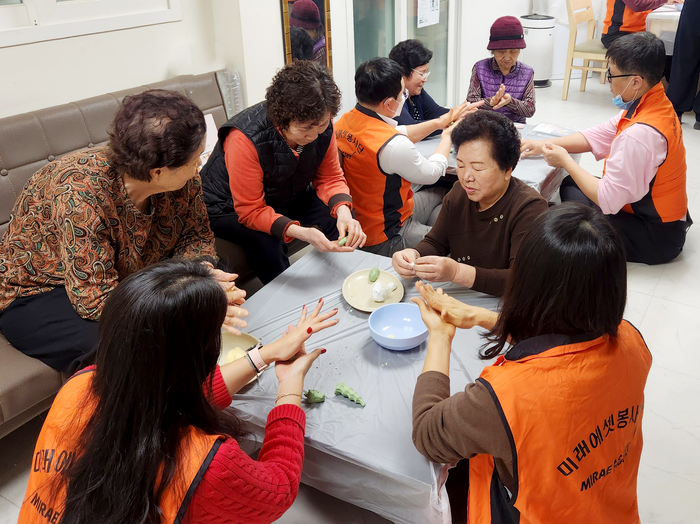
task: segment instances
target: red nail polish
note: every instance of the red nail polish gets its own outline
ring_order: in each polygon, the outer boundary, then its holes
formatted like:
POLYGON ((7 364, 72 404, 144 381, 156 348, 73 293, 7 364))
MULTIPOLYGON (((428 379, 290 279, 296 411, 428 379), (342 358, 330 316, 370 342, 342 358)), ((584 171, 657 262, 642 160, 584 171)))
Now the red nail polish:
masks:
POLYGON ((313 330, 310 326, 308 329, 307 327, 307 332, 308 334, 312 334, 313 332, 313 330))
POLYGON ((327 350, 326 349, 322 349, 321 352, 322 354, 327 352, 327 350))
POLYGON ((338 308, 334 308, 334 311, 338 311, 338 308))
POLYGON ((321 303, 323 299, 322 296, 319 300, 319 303, 321 303))

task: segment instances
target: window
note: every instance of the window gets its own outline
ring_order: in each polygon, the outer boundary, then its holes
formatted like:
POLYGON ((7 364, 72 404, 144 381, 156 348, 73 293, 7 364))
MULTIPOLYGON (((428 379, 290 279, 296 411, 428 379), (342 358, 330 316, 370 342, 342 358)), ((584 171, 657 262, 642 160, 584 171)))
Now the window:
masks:
POLYGON ((5 47, 103 32, 177 21, 182 20, 180 0, 0 0, 0 47, 5 47))

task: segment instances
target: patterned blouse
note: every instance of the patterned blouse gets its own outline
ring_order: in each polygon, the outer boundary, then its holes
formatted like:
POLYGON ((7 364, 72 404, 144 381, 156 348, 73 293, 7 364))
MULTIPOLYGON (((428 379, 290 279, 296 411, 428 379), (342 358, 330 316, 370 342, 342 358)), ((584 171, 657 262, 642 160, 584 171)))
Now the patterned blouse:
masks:
POLYGON ((180 190, 150 196, 151 214, 142 214, 128 196, 121 176, 108 164, 104 146, 73 153, 47 165, 30 178, 16 202, 8 228, 0 242, 0 312, 16 298, 40 294, 65 285, 68 296, 79 315, 85 319, 98 320, 106 297, 123 278, 151 264, 170 257, 215 256, 214 238, 209 225, 199 175, 192 179, 180 190))

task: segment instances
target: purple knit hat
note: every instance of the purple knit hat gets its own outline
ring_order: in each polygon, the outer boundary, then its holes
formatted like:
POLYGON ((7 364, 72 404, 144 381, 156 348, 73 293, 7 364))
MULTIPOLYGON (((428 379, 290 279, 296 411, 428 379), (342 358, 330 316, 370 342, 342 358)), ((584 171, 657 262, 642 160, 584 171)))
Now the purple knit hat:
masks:
POLYGON ((522 49, 526 47, 522 25, 518 18, 511 16, 505 16, 497 19, 491 27, 490 34, 489 43, 487 47, 488 50, 515 49, 522 49))
POLYGON ((315 29, 322 26, 318 6, 311 0, 296 0, 293 5, 289 20, 290 26, 300 27, 306 29, 315 29))

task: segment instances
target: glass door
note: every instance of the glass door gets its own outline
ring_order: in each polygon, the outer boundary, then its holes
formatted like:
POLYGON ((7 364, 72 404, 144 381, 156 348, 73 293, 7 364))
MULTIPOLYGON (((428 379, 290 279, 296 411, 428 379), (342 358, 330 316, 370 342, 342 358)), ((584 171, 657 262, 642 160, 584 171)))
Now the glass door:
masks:
POLYGON ((437 103, 443 106, 451 105, 448 101, 448 46, 449 24, 449 0, 439 0, 439 23, 418 28, 418 2, 409 0, 407 16, 408 21, 407 34, 407 39, 418 39, 429 49, 434 52, 430 64, 430 76, 424 88, 437 103))
POLYGON ((353 7, 355 69, 362 63, 374 57, 387 56, 395 44, 395 0, 353 0, 353 7))

